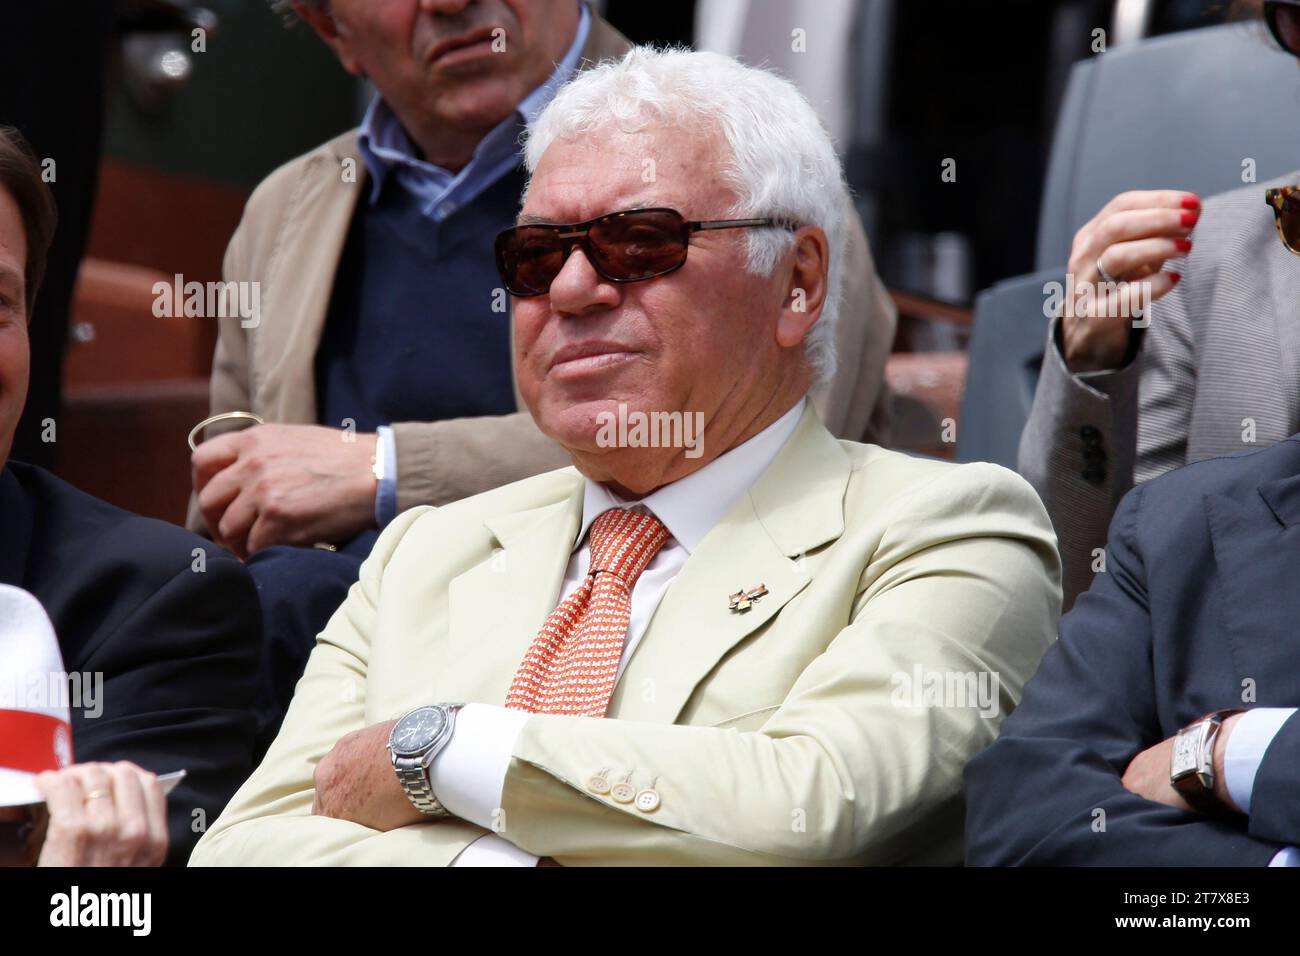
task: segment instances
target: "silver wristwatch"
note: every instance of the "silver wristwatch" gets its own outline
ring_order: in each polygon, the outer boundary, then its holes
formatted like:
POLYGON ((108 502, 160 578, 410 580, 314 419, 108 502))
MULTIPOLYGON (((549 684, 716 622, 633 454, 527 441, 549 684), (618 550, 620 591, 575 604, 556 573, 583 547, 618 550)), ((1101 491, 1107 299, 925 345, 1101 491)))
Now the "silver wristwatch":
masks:
POLYGON ((424 814, 438 818, 452 816, 434 796, 429 777, 429 769, 438 754, 450 740, 454 729, 455 717, 462 704, 423 705, 410 711, 397 721, 390 733, 388 745, 393 765, 403 789, 413 805, 424 814))
POLYGON ((1208 714, 1180 730, 1176 735, 1171 758, 1170 784, 1194 810, 1209 814, 1221 814, 1231 809, 1215 794, 1214 757, 1215 743, 1223 722, 1229 717, 1242 712, 1242 709, 1229 709, 1208 714))

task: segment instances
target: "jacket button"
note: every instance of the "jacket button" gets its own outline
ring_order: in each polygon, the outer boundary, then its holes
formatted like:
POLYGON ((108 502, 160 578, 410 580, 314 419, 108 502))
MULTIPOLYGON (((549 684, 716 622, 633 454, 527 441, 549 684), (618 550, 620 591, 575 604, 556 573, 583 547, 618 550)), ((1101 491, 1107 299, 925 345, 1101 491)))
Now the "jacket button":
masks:
POLYGON ((610 792, 613 799, 617 802, 625 804, 633 802, 636 792, 634 787, 630 783, 624 782, 614 786, 610 792))
POLYGON ((1080 436, 1085 442, 1090 444, 1099 442, 1101 436, 1100 432, 1095 426, 1085 425, 1080 428, 1080 436))
POLYGON ((658 809, 661 804, 661 800, 660 796, 656 790, 652 788, 647 788, 638 792, 635 797, 635 805, 638 810, 647 813, 651 813, 658 809))
POLYGON ((609 782, 603 774, 596 774, 589 778, 587 782, 587 789, 591 792, 600 795, 604 795, 609 793, 611 788, 609 782))
POLYGON ((1082 477, 1087 481, 1093 484, 1102 484, 1106 478, 1106 471, 1104 466, 1098 463, 1091 463, 1082 471, 1082 477))

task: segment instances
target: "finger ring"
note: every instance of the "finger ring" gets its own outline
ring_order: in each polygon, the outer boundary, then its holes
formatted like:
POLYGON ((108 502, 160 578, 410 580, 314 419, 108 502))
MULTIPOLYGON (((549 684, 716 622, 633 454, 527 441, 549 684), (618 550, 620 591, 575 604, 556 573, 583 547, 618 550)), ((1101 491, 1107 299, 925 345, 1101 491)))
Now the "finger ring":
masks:
POLYGON ((229 420, 247 420, 259 425, 265 424, 264 420, 254 413, 242 411, 231 411, 208 417, 193 427, 188 435, 187 442, 192 452, 198 448, 194 438, 210 425, 229 420))
POLYGON ((1099 256, 1096 261, 1096 267, 1100 276, 1105 283, 1112 284, 1118 284, 1120 280, 1110 275, 1103 265, 1099 256))
POLYGON ((111 790, 107 789, 95 789, 86 794, 84 802, 88 804, 92 801, 111 796, 111 790))

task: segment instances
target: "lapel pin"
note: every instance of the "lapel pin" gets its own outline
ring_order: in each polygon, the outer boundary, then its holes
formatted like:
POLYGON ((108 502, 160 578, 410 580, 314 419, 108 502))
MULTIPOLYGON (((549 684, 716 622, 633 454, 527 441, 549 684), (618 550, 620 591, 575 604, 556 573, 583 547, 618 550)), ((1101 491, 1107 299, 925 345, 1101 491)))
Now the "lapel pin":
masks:
POLYGON ((729 596, 729 609, 734 612, 744 612, 749 610, 753 604, 767 594, 768 590, 763 583, 758 586, 747 590, 739 591, 729 596))

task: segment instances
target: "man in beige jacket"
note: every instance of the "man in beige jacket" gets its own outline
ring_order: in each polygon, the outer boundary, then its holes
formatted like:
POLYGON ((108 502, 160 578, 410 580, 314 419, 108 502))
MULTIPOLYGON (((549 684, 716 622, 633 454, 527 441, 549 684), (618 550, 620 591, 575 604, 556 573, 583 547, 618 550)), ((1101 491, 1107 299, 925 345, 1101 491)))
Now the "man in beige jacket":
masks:
MULTIPOLYGON (((569 457, 521 410, 510 374, 509 300, 494 273, 491 238, 513 222, 523 181, 516 146, 523 127, 575 71, 627 51, 628 41, 575 0, 392 0, 381 7, 366 0, 318 0, 291 6, 336 53, 346 70, 367 76, 380 92, 362 125, 274 172, 255 192, 226 254, 225 280, 257 285, 260 309, 256 320, 221 319, 211 387, 211 413, 251 412, 270 424, 209 439, 193 457, 194 488, 189 523, 249 561, 263 600, 267 646, 260 708, 264 739, 273 733, 318 632, 345 595, 381 526, 412 505, 445 503, 564 465, 569 457)), ((832 433, 857 441, 887 442, 889 396, 883 377, 896 326, 893 305, 876 275, 860 222, 853 213, 846 247, 845 320, 836 327, 841 368, 813 396, 832 433)))
POLYGON ((962 767, 991 740, 1052 637, 1059 606, 1059 565, 1047 516, 1027 483, 998 466, 937 463, 831 437, 806 395, 834 369, 846 189, 831 141, 791 83, 716 54, 638 50, 575 78, 536 121, 525 154, 532 177, 519 223, 497 245, 503 283, 514 296, 514 366, 521 393, 540 429, 566 449, 575 464, 439 508, 412 508, 391 523, 316 645, 281 732, 261 765, 195 850, 195 864, 631 864, 960 862, 962 767))

